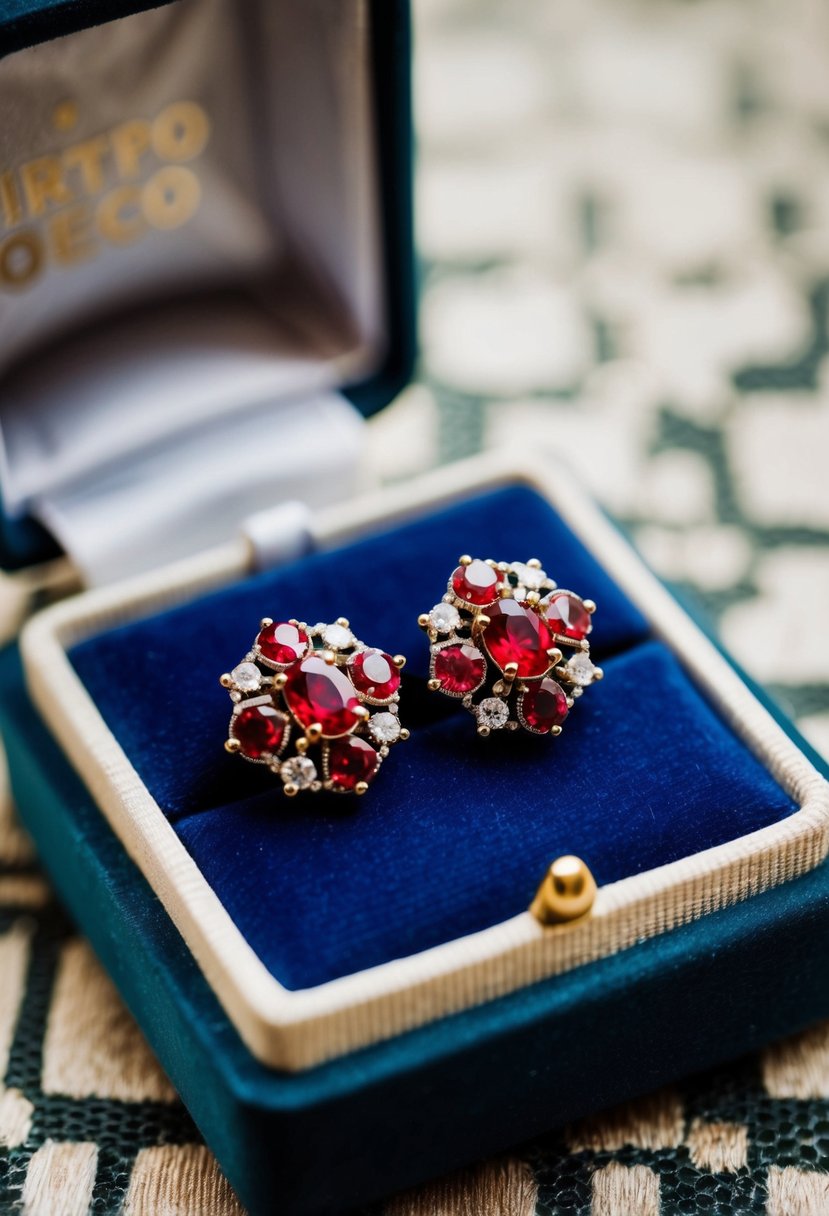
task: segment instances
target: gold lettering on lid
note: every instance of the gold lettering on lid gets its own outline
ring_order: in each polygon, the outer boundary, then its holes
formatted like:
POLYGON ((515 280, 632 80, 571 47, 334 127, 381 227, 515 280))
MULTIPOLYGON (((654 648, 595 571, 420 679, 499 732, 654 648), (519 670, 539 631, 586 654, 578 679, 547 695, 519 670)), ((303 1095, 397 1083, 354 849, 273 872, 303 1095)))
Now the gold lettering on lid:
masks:
POLYGON ((4 223, 7 228, 12 228, 22 220, 23 216, 22 203, 13 170, 10 170, 0 174, 0 202, 4 223))
POLYGON ((210 121, 204 109, 194 102, 182 101, 170 105, 159 113, 152 125, 152 143, 154 151, 162 160, 178 162, 191 160, 203 150, 210 138, 210 121))
POLYGON ((42 245, 36 234, 30 231, 24 231, 10 237, 0 245, 0 283, 10 288, 21 288, 27 286, 40 272, 43 262, 43 250, 42 245))
POLYGON ((105 184, 103 161, 109 150, 109 142, 104 134, 69 147, 63 154, 63 163, 66 170, 78 169, 85 194, 92 195, 100 193, 105 184))
POLYGON ((152 227, 163 230, 175 229, 186 223, 198 209, 201 197, 201 187, 198 179, 192 171, 182 166, 169 166, 158 171, 145 185, 142 192, 143 207, 147 220, 152 227))
POLYGON ((150 147, 150 125, 145 119, 136 119, 124 123, 113 129, 109 134, 118 173, 122 179, 133 180, 140 176, 142 159, 150 147))
POLYGON ((60 160, 53 156, 46 156, 24 163, 19 170, 29 211, 32 216, 38 216, 44 213, 49 205, 64 205, 72 201, 72 193, 65 181, 60 160))
POLYGON ((83 203, 61 211, 50 218, 48 225, 50 239, 56 261, 63 265, 70 265, 94 257, 97 252, 97 246, 93 238, 91 209, 88 204, 83 203))
POLYGON ((74 128, 78 120, 78 108, 77 103, 70 99, 65 99, 57 104, 54 108, 52 114, 52 123, 56 130, 63 131, 68 131, 74 128))
POLYGON ((128 245, 140 238, 146 230, 147 225, 141 210, 141 193, 138 187, 126 185, 111 191, 99 204, 97 212, 98 229, 104 238, 117 245, 128 245))

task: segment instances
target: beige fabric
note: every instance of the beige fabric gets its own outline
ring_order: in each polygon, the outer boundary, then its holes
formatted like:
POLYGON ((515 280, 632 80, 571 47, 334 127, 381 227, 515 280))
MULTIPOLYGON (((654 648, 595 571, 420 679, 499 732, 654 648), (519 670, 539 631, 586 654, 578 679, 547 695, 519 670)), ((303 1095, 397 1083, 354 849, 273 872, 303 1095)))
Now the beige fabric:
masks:
POLYGON ((708 1122, 698 1119, 693 1122, 688 1134, 687 1143, 692 1162, 700 1170, 715 1173, 735 1172, 747 1166, 748 1142, 748 1129, 742 1125, 723 1122, 708 1122))
POLYGON ((772 1166, 769 1171, 768 1182, 767 1216, 826 1216, 829 1211, 829 1175, 790 1167, 781 1167, 772 1166))
POLYGON ((648 1149, 672 1148, 682 1143, 684 1128, 684 1116, 682 1104, 677 1096, 670 1090, 663 1091, 583 1121, 568 1130, 567 1141, 571 1152, 591 1151, 595 1152, 614 1151, 626 1146, 648 1149))
POLYGON ((643 1165, 627 1166, 616 1161, 599 1170, 593 1175, 592 1190, 592 1216, 659 1216, 660 1207, 659 1177, 649 1168, 643 1165))
POLYGON ((175 1092, 150 1051, 141 1033, 86 943, 75 938, 64 946, 51 1003, 43 1053, 42 1088, 46 1094, 61 1094, 77 1098, 96 1096, 128 1101, 174 1101, 175 1092))
POLYGON ((537 1183, 529 1166, 521 1160, 510 1160, 488 1163, 431 1183, 415 1191, 406 1193, 387 1202, 384 1207, 384 1216, 496 1216, 534 1216, 538 1191, 537 1183))
POLYGON ((23 1216, 86 1216, 92 1199, 97 1163, 97 1146, 92 1143, 59 1143, 48 1141, 37 1150, 29 1164, 23 1196, 23 1216))
POLYGON ((219 1170, 211 1153, 202 1145, 156 1146, 142 1150, 137 1156, 124 1206, 124 1216, 241 1216, 242 1209, 219 1170))
POLYGON ((822 1023, 792 1038, 770 1046, 762 1055, 761 1062, 764 1085, 771 1096, 777 1098, 812 1099, 829 1098, 829 1023, 822 1023))

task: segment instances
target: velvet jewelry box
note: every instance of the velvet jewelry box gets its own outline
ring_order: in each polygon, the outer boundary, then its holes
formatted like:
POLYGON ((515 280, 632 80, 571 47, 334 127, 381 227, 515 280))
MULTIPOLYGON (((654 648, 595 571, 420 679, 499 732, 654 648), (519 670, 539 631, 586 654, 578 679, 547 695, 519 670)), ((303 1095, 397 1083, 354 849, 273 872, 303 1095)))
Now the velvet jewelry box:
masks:
POLYGON ((16 802, 62 897, 106 965, 249 1212, 312 1216, 366 1203, 829 1014, 823 953, 829 908, 827 784, 791 727, 776 718, 556 463, 481 460, 362 498, 351 497, 365 411, 383 404, 405 377, 411 353, 405 9, 386 3, 185 3, 73 33, 76 25, 116 13, 61 4, 7 14, 0 92, 21 121, 4 132, 5 270, 2 381, 4 548, 8 566, 64 551, 93 588, 40 612, 0 659, 0 718, 16 802), (279 613, 316 621, 347 615, 360 637, 408 658, 400 712, 412 738, 393 750, 365 799, 284 798, 271 775, 224 752, 229 704, 216 679, 246 651, 261 616, 279 613), (598 601, 591 647, 606 676, 577 703, 560 740, 477 734, 463 709, 427 691, 428 651, 416 617, 439 599, 461 551, 511 560, 539 557, 556 580, 598 601), (600 888, 589 917, 545 928, 527 911, 549 862, 572 852, 587 862, 600 888), (33 79, 44 114, 30 114, 33 79))

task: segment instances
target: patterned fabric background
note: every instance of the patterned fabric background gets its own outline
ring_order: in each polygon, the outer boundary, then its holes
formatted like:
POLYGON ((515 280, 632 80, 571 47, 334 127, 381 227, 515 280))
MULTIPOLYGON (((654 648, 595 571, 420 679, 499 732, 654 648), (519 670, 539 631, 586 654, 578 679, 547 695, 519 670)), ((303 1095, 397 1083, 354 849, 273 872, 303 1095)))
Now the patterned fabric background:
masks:
MULTIPOLYGON (((511 443, 561 447, 595 494, 625 523, 655 568, 697 598, 738 658, 784 703, 816 746, 829 753, 829 480, 829 10, 818 0, 699 0, 414 0, 418 28, 419 218, 424 267, 423 358, 418 381, 370 429, 371 459, 395 480, 486 447, 511 443), (768 640, 786 632, 786 650, 769 652, 768 640)), ((0 821, 0 1210, 46 1216, 109 1213, 231 1216, 239 1207, 111 986, 56 905, 8 808, 0 821)), ((522 1147, 511 1155, 381 1205, 382 1216, 647 1216, 698 1213, 816 1216, 829 1215, 829 1024, 719 1071, 522 1147)))

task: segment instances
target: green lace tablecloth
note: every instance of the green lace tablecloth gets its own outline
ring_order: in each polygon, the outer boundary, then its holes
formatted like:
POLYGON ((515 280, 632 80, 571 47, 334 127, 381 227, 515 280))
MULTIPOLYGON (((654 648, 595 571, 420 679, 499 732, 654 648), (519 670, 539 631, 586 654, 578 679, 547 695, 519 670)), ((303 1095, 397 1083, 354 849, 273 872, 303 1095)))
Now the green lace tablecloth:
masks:
MULTIPOLYGON (((699 602, 738 659, 782 702, 817 747, 829 752, 829 333, 829 9, 810 0, 699 0, 416 0, 419 155, 418 206, 423 267, 422 362, 415 384, 369 428, 372 460, 384 477, 397 480, 488 446, 544 447, 563 452, 594 493, 630 530, 650 563, 699 602)), ((108 981, 60 912, 7 807, 0 825, 0 1210, 73 1216, 86 1212, 223 1216, 239 1207, 108 981)), ((829 1215, 829 1026, 824 1025, 731 1066, 517 1149, 510 1155, 380 1206, 388 1216, 531 1216, 531 1212, 631 1216, 698 1212, 810 1216, 829 1215)))

